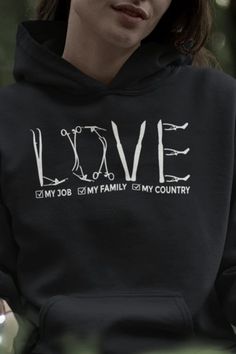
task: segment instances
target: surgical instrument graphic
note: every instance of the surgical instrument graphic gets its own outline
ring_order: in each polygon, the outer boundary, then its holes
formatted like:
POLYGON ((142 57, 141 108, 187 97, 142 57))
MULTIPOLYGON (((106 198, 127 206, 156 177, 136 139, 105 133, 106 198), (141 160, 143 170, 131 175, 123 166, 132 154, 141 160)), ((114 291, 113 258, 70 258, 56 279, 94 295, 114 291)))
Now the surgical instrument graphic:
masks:
POLYGON ((75 129, 72 129, 73 137, 73 141, 71 137, 70 138, 70 134, 66 129, 62 129, 61 131, 61 135, 65 137, 65 135, 68 139, 71 145, 74 155, 74 160, 75 160, 74 164, 72 168, 72 173, 81 180, 91 182, 94 180, 87 178, 87 174, 85 174, 81 165, 80 162, 77 150, 77 134, 80 134, 82 131, 83 127, 79 126, 76 126, 75 129), (78 171, 79 169, 79 174, 74 172, 74 171, 78 171))
POLYGON ((184 177, 179 177, 171 175, 165 175, 166 178, 167 176, 166 181, 167 182, 177 182, 181 180, 186 181, 190 178, 190 174, 189 174, 184 177))
POLYGON ((157 123, 158 139, 158 150, 159 172, 159 181, 160 183, 169 182, 177 182, 181 180, 185 181, 189 179, 190 175, 191 174, 189 174, 184 177, 179 177, 171 175, 168 175, 164 174, 164 154, 165 152, 165 156, 176 156, 181 155, 179 154, 185 155, 190 151, 189 147, 182 151, 171 148, 163 148, 163 130, 163 126, 167 126, 170 128, 164 128, 164 130, 168 130, 166 131, 172 130, 176 131, 178 129, 186 129, 188 126, 188 122, 187 122, 181 126, 179 126, 169 123, 162 123, 162 119, 157 123))
POLYGON ((164 148, 164 150, 170 151, 169 153, 165 153, 166 156, 174 156, 172 155, 176 156, 180 154, 182 154, 186 155, 190 150, 190 148, 186 148, 185 150, 181 151, 176 150, 174 149, 168 148, 164 148))
POLYGON ((125 179, 128 181, 136 181, 137 169, 139 161, 142 146, 142 142, 144 135, 146 127, 146 121, 145 121, 141 124, 139 136, 135 151, 133 163, 132 176, 130 176, 130 175, 126 159, 124 152, 123 147, 120 140, 117 125, 112 121, 111 121, 113 132, 116 140, 118 152, 124 169, 125 175, 125 179))
POLYGON ((164 149, 162 140, 163 138, 163 129, 162 120, 159 120, 158 125, 157 123, 158 137, 158 153, 159 171, 159 181, 160 183, 164 183, 165 179, 164 178, 164 149))
POLYGON ((107 142, 105 138, 105 137, 100 134, 99 135, 99 130, 107 131, 106 130, 106 129, 98 127, 99 126, 77 126, 72 130, 73 136, 73 140, 70 135, 70 133, 66 129, 62 129, 61 131, 61 135, 67 137, 71 145, 74 154, 74 158, 75 160, 74 165, 72 169, 72 172, 75 176, 84 181, 90 182, 94 182, 94 180, 98 179, 99 175, 102 174, 102 169, 103 165, 105 166, 105 170, 104 175, 106 177, 110 180, 114 180, 115 175, 114 174, 114 173, 108 171, 107 160, 106 156, 107 154, 107 142), (88 175, 84 173, 82 166, 80 163, 79 155, 77 149, 78 151, 77 135, 82 133, 84 129, 89 129, 91 133, 95 133, 98 137, 99 141, 102 143, 103 151, 101 163, 98 171, 93 172, 92 177, 92 179, 87 177, 89 176, 88 175), (79 173, 75 173, 75 171, 78 171, 79 169, 79 173))
POLYGON ((91 132, 93 132, 97 135, 99 139, 102 144, 103 149, 103 153, 101 163, 98 171, 95 171, 93 174, 93 179, 96 180, 97 180, 99 176, 102 172, 102 170, 103 164, 105 169, 104 176, 105 177, 106 177, 110 180, 114 180, 115 176, 114 173, 108 171, 107 160, 106 156, 107 154, 107 142, 104 136, 103 136, 99 134, 99 130, 105 130, 106 132, 106 129, 95 126, 86 126, 83 128, 87 128, 90 129, 91 132))
POLYGON ((62 179, 64 180, 59 180, 58 178, 52 179, 47 177, 43 175, 43 168, 42 151, 43 147, 42 142, 42 134, 40 129, 38 128, 37 127, 38 135, 38 141, 37 143, 36 134, 33 129, 30 129, 33 135, 33 143, 36 160, 37 166, 38 174, 40 185, 41 187, 46 186, 53 186, 58 185, 65 182, 68 178, 62 179), (44 180, 50 181, 50 183, 45 184, 44 180))
POLYGON ((178 129, 183 129, 183 130, 187 128, 188 124, 188 122, 187 122, 181 126, 178 126, 174 124, 168 123, 163 123, 163 126, 169 126, 169 128, 164 128, 165 131, 175 130, 176 131, 178 129))
MULTIPOLYGON (((108 149, 108 141, 104 132, 108 129, 94 125, 78 125, 69 129, 61 128, 59 131, 60 135, 65 138, 69 142, 70 150, 73 154, 73 165, 70 170, 74 176, 82 181, 94 183, 101 175, 111 181, 115 180, 115 173, 110 171, 107 157, 108 149), (90 151, 88 156, 94 160, 93 163, 98 159, 98 165, 96 164, 90 172, 86 171, 82 165, 81 160, 83 137, 86 141, 85 129, 95 142, 95 150, 94 154, 90 151), (96 149, 96 144, 98 144, 99 149, 96 149)), ((153 143, 158 145, 158 150, 153 152, 157 155, 157 163, 159 168, 158 173, 159 183, 172 182, 177 182, 181 180, 186 180, 191 176, 188 173, 185 177, 181 177, 165 174, 165 168, 166 158, 177 158, 182 155, 185 156, 190 152, 190 148, 177 149, 170 147, 165 147, 165 135, 169 133, 164 131, 172 131, 176 132, 179 129, 185 130, 189 124, 188 122, 181 125, 177 125, 164 122, 162 118, 156 123, 157 135, 157 142, 153 143)), ((139 123, 139 130, 137 140, 135 143, 131 166, 128 166, 127 154, 124 150, 124 144, 121 143, 119 127, 115 122, 111 120, 111 125, 113 136, 115 140, 118 157, 124 170, 124 177, 126 181, 136 181, 138 172, 141 153, 143 145, 143 141, 145 134, 147 121, 145 120, 139 123)), ((43 158, 42 154, 43 150, 42 133, 38 127, 34 129, 30 129, 33 135, 33 144, 37 167, 40 186, 55 186, 65 182, 68 178, 61 179, 55 178, 51 178, 44 176, 43 165, 43 158)), ((87 161, 89 167, 89 161, 87 161)))

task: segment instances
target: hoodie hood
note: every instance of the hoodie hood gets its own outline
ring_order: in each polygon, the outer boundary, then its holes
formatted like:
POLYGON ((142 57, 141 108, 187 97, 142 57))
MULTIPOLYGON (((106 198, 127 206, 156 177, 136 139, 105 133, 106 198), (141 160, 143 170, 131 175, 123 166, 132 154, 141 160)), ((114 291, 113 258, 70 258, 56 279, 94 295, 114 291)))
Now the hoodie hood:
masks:
POLYGON ((172 45, 160 41, 148 40, 147 36, 141 44, 131 55, 123 65, 110 84, 107 85, 89 76, 73 65, 62 57, 65 43, 67 27, 67 23, 63 21, 54 21, 28 20, 20 23, 17 30, 16 43, 15 60, 13 74, 16 81, 27 82, 32 84, 41 85, 54 86, 58 89, 83 94, 116 89, 120 90, 137 91, 155 86, 156 81, 171 74, 176 71, 180 66, 192 64, 192 56, 182 54, 172 45))

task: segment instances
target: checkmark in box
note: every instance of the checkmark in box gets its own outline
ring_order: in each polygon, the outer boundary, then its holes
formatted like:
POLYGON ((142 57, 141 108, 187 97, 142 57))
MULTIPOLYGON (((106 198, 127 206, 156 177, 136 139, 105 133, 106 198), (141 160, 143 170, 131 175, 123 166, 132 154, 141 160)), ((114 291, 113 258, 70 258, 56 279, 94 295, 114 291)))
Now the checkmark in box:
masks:
POLYGON ((141 185, 139 184, 132 184, 132 190, 136 191, 140 191, 141 189, 141 185))
POLYGON ((85 195, 86 193, 86 187, 80 187, 76 190, 78 191, 78 195, 85 195))
POLYGON ((35 195, 37 199, 40 199, 44 197, 43 190, 37 190, 39 191, 35 191, 35 195))

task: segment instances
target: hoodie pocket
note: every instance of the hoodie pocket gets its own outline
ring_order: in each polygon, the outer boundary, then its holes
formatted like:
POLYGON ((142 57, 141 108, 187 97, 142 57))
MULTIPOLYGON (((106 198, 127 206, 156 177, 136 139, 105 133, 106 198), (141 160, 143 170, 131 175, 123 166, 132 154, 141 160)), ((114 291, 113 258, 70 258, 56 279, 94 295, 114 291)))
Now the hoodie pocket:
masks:
POLYGON ((72 353, 71 344, 79 346, 83 345, 90 346, 90 353, 114 354, 133 353, 137 353, 146 350, 150 350, 169 347, 181 343, 187 338, 193 334, 193 325, 192 316, 183 296, 180 292, 173 291, 151 290, 138 290, 112 291, 68 295, 60 295, 52 297, 41 309, 39 317, 40 343, 49 349, 48 353, 57 353, 68 354, 72 353))

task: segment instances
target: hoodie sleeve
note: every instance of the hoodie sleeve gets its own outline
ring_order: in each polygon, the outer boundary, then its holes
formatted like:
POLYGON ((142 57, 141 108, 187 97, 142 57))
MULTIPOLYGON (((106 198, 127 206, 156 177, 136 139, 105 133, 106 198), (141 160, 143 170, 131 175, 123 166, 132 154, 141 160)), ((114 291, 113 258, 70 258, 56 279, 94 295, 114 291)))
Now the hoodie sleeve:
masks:
POLYGON ((224 313, 227 319, 232 326, 234 330, 236 330, 235 325, 236 327, 236 138, 234 144, 234 165, 232 186, 231 193, 230 207, 229 214, 226 237, 223 254, 220 266, 217 275, 215 286, 219 299, 221 305, 224 313))
POLYGON ((11 221, 8 209, 7 209, 0 196, 0 297, 6 300, 13 311, 14 312, 20 313, 21 307, 20 295, 19 290, 17 286, 16 271, 17 263, 17 254, 18 250, 11 231, 11 221))
POLYGON ((13 236, 11 226, 11 217, 8 209, 0 197, 0 297, 7 301, 13 312, 18 325, 18 329, 16 335, 13 339, 13 343, 14 353, 30 353, 33 346, 37 338, 37 329, 33 323, 25 317, 25 311, 23 298, 19 289, 17 281, 17 261, 18 247, 13 236))

